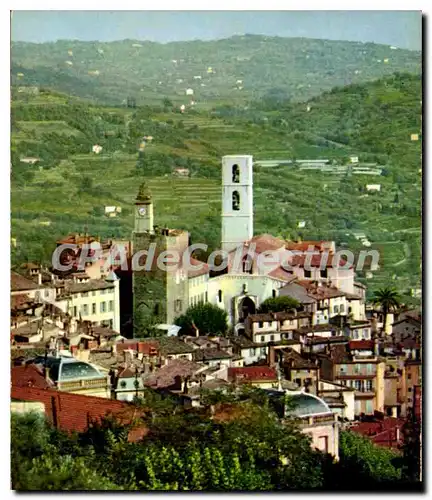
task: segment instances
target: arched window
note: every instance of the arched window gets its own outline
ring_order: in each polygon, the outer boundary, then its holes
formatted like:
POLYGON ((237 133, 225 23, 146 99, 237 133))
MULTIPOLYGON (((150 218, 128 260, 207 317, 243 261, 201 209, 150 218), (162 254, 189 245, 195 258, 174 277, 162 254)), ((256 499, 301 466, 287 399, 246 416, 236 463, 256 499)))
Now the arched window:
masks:
POLYGON ((275 298, 276 296, 276 290, 273 289, 272 292, 272 297, 275 298))
POLYGON ((237 164, 234 164, 232 167, 232 182, 235 183, 239 183, 239 178, 240 174, 239 167, 237 164))
POLYGON ((218 293, 218 301, 221 302, 222 302, 222 290, 219 290, 218 293))
POLYGON ((235 211, 239 211, 240 209, 240 195, 238 191, 234 191, 232 195, 232 209, 235 211))

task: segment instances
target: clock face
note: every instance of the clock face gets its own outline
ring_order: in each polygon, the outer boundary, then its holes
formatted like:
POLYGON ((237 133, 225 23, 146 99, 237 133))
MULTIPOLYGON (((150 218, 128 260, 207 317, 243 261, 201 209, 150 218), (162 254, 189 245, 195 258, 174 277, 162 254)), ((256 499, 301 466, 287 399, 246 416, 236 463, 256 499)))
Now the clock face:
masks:
POLYGON ((138 214, 142 216, 146 215, 147 212, 146 207, 140 207, 138 211, 140 213, 138 214))

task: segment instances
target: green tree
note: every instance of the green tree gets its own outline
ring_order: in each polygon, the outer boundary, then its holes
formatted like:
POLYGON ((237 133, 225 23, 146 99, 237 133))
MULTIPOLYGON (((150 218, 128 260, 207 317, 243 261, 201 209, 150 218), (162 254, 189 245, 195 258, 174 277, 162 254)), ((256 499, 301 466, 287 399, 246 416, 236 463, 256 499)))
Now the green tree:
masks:
POLYGON ((259 309, 259 313, 278 312, 284 312, 299 308, 300 306, 299 302, 295 299, 291 297, 287 296, 280 296, 266 299, 261 305, 259 309))
POLYGON ((398 292, 393 288, 389 287, 385 287, 380 289, 375 292, 373 299, 373 303, 380 306, 384 317, 383 331, 385 332, 387 327, 388 317, 389 313, 396 310, 400 307, 401 302, 401 298, 398 292))
POLYGON ((181 327, 184 334, 195 334, 195 327, 198 328, 200 335, 225 335, 228 329, 227 314, 225 311, 214 305, 207 303, 199 303, 199 304, 189 307, 185 314, 179 317, 175 320, 175 324, 181 327))

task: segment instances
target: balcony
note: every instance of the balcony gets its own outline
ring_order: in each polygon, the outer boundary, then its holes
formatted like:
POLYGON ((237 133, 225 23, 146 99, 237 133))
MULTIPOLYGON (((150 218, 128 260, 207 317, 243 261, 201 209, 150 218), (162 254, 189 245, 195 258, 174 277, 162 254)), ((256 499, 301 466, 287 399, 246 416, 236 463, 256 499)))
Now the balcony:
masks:
POLYGON ((367 399, 374 398, 376 395, 373 389, 372 390, 368 390, 362 391, 355 390, 355 394, 354 392, 355 398, 363 398, 367 399))

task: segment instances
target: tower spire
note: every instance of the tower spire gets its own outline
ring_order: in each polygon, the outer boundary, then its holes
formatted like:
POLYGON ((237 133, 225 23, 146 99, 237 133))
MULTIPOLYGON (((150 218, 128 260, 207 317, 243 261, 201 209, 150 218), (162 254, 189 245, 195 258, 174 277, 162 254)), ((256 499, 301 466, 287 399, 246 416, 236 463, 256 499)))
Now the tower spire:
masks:
POLYGON ((146 183, 142 182, 139 188, 139 190, 136 199, 137 202, 141 202, 150 201, 152 200, 152 196, 150 191, 146 183))

